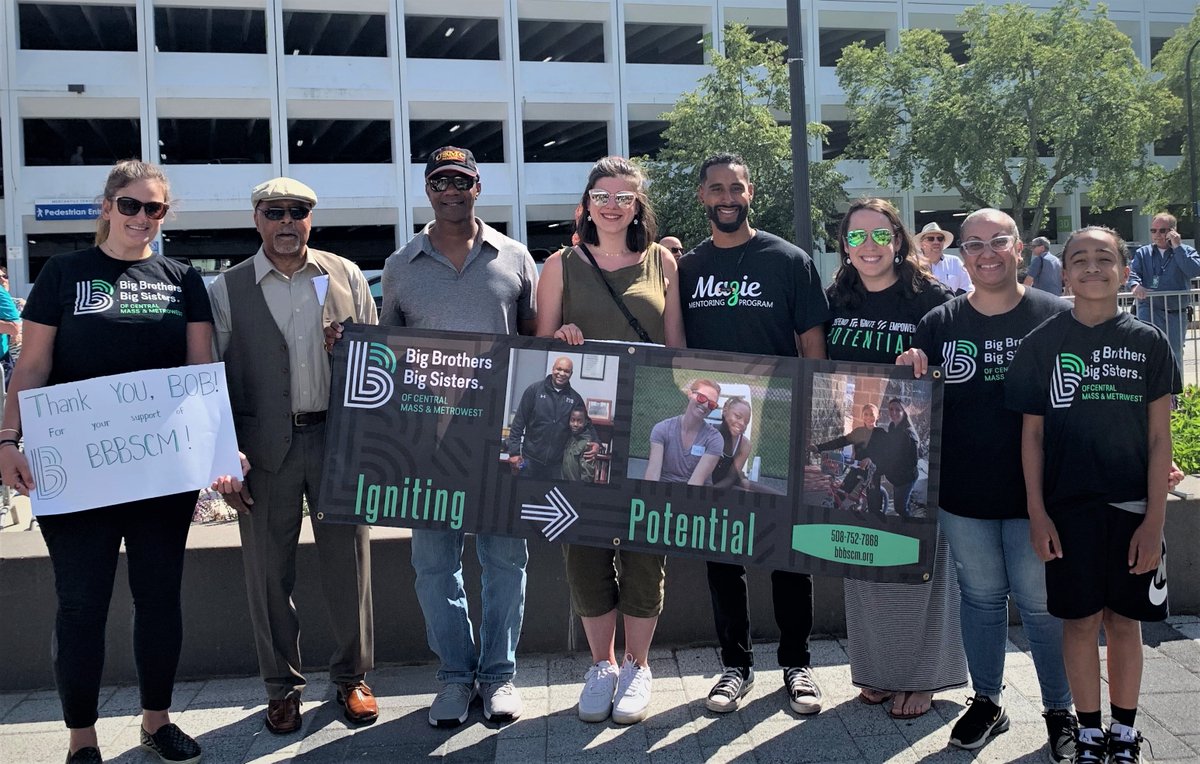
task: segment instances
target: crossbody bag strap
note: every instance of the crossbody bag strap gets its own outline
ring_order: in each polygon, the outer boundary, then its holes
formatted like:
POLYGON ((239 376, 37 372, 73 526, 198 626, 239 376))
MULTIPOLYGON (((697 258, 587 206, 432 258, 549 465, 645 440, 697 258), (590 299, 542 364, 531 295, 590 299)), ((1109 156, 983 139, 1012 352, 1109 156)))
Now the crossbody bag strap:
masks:
POLYGON ((650 336, 625 304, 622 298, 616 292, 605 276, 604 272, 599 266, 596 260, 586 245, 580 241, 578 246, 599 274, 610 295, 635 332, 644 343, 655 344, 650 336))

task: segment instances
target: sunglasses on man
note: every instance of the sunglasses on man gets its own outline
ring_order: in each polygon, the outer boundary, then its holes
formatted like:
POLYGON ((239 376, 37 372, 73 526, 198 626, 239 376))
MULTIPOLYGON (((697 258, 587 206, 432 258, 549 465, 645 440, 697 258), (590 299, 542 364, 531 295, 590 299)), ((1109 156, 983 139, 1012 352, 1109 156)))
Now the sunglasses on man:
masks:
POLYGON ((170 209, 168 204, 155 201, 145 202, 129 197, 117 197, 114 201, 118 212, 124 216, 133 217, 137 215, 144 209, 147 217, 153 220, 162 220, 170 209))
POLYGON ((439 193, 444 192, 451 184, 456 189, 460 191, 467 191, 474 187, 477 179, 462 175, 455 174, 438 176, 427 179, 427 184, 432 191, 439 193))
POLYGON ((277 222, 283 220, 286 213, 294 221, 298 221, 306 219, 311 212, 311 208, 298 205, 287 207, 275 207, 259 208, 259 212, 268 220, 277 222))

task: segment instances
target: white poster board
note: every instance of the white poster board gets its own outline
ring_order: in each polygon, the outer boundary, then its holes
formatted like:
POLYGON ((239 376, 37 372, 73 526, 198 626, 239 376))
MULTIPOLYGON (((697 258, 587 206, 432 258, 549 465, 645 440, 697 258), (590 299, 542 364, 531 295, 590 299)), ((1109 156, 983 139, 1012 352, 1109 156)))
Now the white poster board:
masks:
POLYGON ((34 515, 61 514, 207 487, 217 476, 241 473, 223 362, 108 376, 24 391, 19 394, 25 451, 36 486, 30 497, 34 515))

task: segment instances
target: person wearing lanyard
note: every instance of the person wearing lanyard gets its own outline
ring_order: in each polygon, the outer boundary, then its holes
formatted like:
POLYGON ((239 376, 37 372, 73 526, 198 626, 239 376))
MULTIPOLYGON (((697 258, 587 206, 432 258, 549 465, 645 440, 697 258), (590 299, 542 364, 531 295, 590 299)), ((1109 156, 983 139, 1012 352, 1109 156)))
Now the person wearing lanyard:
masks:
POLYGON ((1191 279, 1200 276, 1200 256, 1194 248, 1182 243, 1180 235, 1176 229, 1177 221, 1173 215, 1162 211, 1153 217, 1150 228, 1152 243, 1136 249, 1131 262, 1129 281, 1134 296, 1137 300, 1137 317, 1164 330, 1175 356, 1177 365, 1183 370, 1183 346, 1187 325, 1186 307, 1190 301, 1190 296, 1184 295, 1151 296, 1151 292, 1183 292, 1189 289, 1191 279))

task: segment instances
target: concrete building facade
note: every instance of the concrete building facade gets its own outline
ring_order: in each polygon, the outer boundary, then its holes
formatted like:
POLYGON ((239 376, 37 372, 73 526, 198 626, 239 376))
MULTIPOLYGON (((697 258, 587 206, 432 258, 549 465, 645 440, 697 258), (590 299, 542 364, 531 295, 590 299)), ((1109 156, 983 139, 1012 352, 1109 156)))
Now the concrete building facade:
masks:
MULTIPOLYGON (((762 37, 786 40, 786 0, 154 0, 97 3, 0 0, 0 157, 3 163, 0 233, 15 293, 23 295, 48 256, 89 245, 93 224, 80 208, 93 201, 113 160, 133 155, 165 165, 177 200, 160 243, 167 255, 191 258, 207 270, 252 254, 257 245, 247 198, 251 185, 279 174, 298 177, 319 191, 314 241, 373 268, 432 216, 421 182, 424 156, 439 145, 454 143, 474 148, 481 164, 480 216, 533 247, 553 247, 569 237, 571 217, 591 162, 607 153, 652 155, 661 144, 662 114, 706 72, 703 39, 730 22, 744 22, 762 37)), ((847 113, 833 67, 843 46, 859 39, 896 45, 900 28, 925 27, 944 31, 953 49, 963 43, 954 18, 967 4, 926 0, 798 0, 802 8, 809 118, 835 128, 830 147, 812 149, 811 158, 839 157, 846 141, 847 113)), ((1145 63, 1194 11, 1177 0, 1109 0, 1110 16, 1130 38, 1145 63)), ((850 197, 866 193, 896 198, 909 222, 951 224, 963 206, 957 195, 936 191, 902 192, 877 186, 860 160, 841 159, 850 197)), ((1065 231, 1088 219, 1086 191, 1057 198, 1049 232, 1065 231)), ((1111 212, 1104 220, 1145 236, 1132 207, 1111 212)), ((1180 146, 1156 146, 1164 166, 1179 162, 1180 146)))

